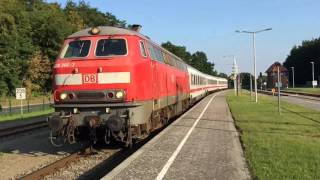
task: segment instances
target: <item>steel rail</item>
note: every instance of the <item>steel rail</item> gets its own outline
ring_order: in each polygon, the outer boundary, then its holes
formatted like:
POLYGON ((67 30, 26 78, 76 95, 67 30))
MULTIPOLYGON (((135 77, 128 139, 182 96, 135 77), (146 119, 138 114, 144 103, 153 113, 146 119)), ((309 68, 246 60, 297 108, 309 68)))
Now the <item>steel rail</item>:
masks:
POLYGON ((1 138, 17 134, 25 132, 30 131, 41 128, 46 127, 48 127, 48 125, 46 121, 39 121, 41 122, 36 122, 22 125, 6 128, 1 128, 0 131, 0 138, 1 138))
POLYGON ((67 165, 80 159, 80 157, 84 157, 84 156, 88 155, 89 152, 91 152, 91 148, 90 146, 86 146, 81 149, 65 157, 46 166, 23 177, 20 179, 29 180, 38 180, 42 179, 46 176, 52 174, 57 171, 67 166, 67 165))

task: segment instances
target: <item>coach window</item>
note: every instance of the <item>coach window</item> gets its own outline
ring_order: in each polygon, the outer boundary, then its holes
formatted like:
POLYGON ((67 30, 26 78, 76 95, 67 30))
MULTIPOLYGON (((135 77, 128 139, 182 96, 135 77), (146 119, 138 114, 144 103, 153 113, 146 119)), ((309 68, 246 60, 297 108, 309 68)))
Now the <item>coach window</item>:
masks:
POLYGON ((89 51, 91 43, 91 41, 89 40, 76 40, 69 42, 69 43, 62 52, 62 56, 61 57, 65 58, 69 58, 84 57, 88 56, 89 51))
POLYGON ((98 41, 96 49, 96 56, 110 56, 125 55, 127 54, 127 50, 126 43, 125 39, 102 39, 98 41))
POLYGON ((140 43, 140 50, 141 54, 143 57, 147 57, 147 56, 144 43, 143 41, 140 41, 139 45, 140 43))

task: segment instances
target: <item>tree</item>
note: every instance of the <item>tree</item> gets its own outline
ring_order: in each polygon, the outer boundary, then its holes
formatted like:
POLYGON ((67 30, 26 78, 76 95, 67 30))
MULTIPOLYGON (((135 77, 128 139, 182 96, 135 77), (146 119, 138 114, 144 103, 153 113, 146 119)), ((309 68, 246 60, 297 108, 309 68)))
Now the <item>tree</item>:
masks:
MULTIPOLYGON (((250 89, 250 73, 246 72, 242 72, 241 74, 240 72, 240 80, 242 83, 242 88, 246 89, 250 89)), ((252 77, 252 82, 251 82, 253 86, 253 79, 252 77)))
POLYGON ((13 94, 16 87, 20 87, 23 80, 25 85, 29 83, 28 87, 36 91, 47 90, 51 88, 51 71, 45 70, 52 65, 57 56, 64 38, 76 31, 88 27, 103 25, 119 25, 125 27, 126 22, 118 19, 110 13, 99 11, 83 1, 81 1, 77 4, 69 0, 64 10, 58 3, 48 3, 42 0, 1 0, 0 3, 0 95, 13 94), (39 69, 32 63, 44 66, 39 69), (45 73, 40 77, 34 75, 38 73, 45 73))
POLYGON ((27 96, 28 94, 29 98, 33 91, 34 92, 46 92, 51 91, 44 85, 46 85, 46 81, 50 78, 51 71, 51 64, 49 58, 38 51, 36 51, 31 59, 28 63, 28 68, 25 79, 24 84, 27 89, 27 96))
POLYGON ((161 44, 162 47, 179 57, 186 63, 190 65, 191 64, 192 58, 191 54, 187 51, 185 46, 180 46, 172 44, 170 41, 168 41, 166 42, 161 44))
POLYGON ((186 63, 192 66, 202 72, 205 73, 212 75, 217 75, 217 73, 214 69, 214 64, 208 61, 206 54, 204 52, 198 51, 193 54, 187 51, 185 46, 180 46, 172 44, 170 41, 168 41, 166 42, 161 44, 161 46, 169 51, 179 57, 186 63))
POLYGON ((205 53, 200 51, 198 51, 193 54, 192 55, 191 65, 195 68, 204 73, 212 75, 217 75, 217 73, 214 69, 214 64, 208 61, 207 57, 205 53))
POLYGON ((291 49, 290 53, 283 64, 289 71, 289 79, 292 79, 292 71, 290 71, 291 67, 294 67, 295 71, 295 83, 298 85, 305 85, 307 81, 311 81, 312 79, 311 69, 312 67, 310 62, 313 61, 314 63, 314 69, 315 79, 318 79, 320 75, 320 38, 316 38, 318 39, 307 40, 302 42, 303 43, 299 46, 295 46, 291 49))

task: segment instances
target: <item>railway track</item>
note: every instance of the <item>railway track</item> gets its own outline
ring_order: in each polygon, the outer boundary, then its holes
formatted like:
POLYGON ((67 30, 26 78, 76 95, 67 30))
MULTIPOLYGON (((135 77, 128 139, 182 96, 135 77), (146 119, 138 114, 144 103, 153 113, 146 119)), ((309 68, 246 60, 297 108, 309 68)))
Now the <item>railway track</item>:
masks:
POLYGON ((27 175, 21 178, 21 179, 28 180, 38 180, 42 179, 47 175, 52 174, 58 170, 65 167, 66 166, 71 163, 76 161, 80 158, 84 156, 87 156, 91 149, 89 146, 85 146, 85 147, 75 152, 70 155, 63 158, 38 170, 27 175))
MULTIPOLYGON (((305 99, 317 101, 320 101, 320 97, 319 99, 318 96, 311 96, 304 93, 300 93, 288 92, 282 92, 281 90, 281 95, 284 96, 294 97, 296 98, 305 99)), ((273 93, 271 91, 259 90, 257 91, 260 93, 269 95, 273 95, 273 93)), ((278 95, 276 91, 274 94, 276 96, 277 95, 278 95)))
POLYGON ((1 138, 13 135, 18 134, 29 131, 35 130, 41 128, 48 127, 48 125, 46 121, 39 121, 41 122, 36 122, 23 125, 16 126, 7 128, 4 128, 0 129, 0 138, 1 138))
MULTIPOLYGON (((109 154, 97 164, 92 167, 88 167, 87 171, 75 178, 79 179, 100 179, 112 170, 135 152, 154 137, 166 127, 160 128, 162 129, 157 130, 145 139, 138 142, 131 148, 123 148, 119 144, 109 145, 97 145, 94 150, 90 145, 83 145, 83 147, 71 154, 44 167, 37 170, 18 179, 30 180, 51 179, 61 179, 61 175, 65 171, 72 171, 72 166, 81 166, 82 164, 81 160, 86 159, 94 158, 94 155, 103 152, 102 155, 109 154)), ((62 179, 70 179, 68 178, 62 177, 62 179)))

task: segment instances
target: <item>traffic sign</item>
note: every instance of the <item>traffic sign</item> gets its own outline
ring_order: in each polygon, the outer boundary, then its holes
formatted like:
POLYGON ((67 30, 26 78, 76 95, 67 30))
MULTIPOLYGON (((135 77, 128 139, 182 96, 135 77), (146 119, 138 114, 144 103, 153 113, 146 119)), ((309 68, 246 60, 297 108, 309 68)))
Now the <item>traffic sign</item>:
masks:
POLYGON ((313 82, 312 80, 312 85, 315 86, 317 86, 317 81, 315 79, 313 82))
POLYGON ((21 100, 27 99, 26 98, 26 88, 16 88, 16 99, 21 100))

